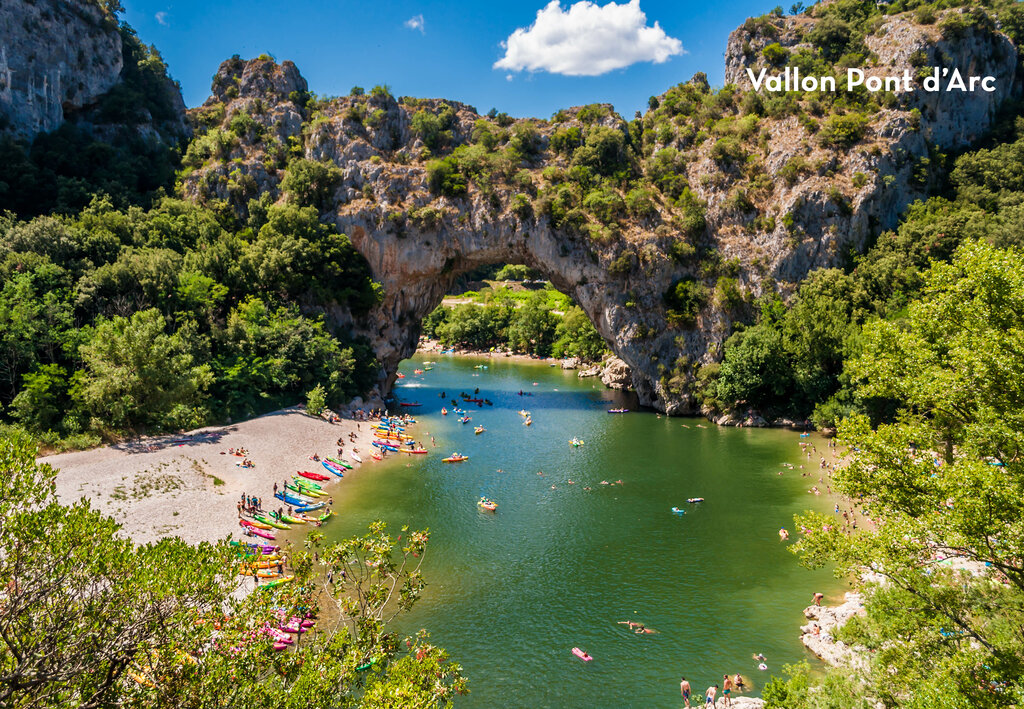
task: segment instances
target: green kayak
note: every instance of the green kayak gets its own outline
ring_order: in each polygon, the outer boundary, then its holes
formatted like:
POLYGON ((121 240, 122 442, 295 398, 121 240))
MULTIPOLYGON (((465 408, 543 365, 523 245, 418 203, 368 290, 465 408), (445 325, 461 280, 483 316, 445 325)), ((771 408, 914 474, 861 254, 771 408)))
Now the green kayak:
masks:
POLYGON ((279 529, 286 530, 291 528, 290 526, 271 517, 264 515, 255 515, 254 519, 279 529))
POLYGON ((322 490, 322 486, 299 476, 293 476, 293 483, 301 487, 306 487, 317 490, 322 490))
POLYGON ((332 457, 328 457, 327 460, 343 467, 350 470, 353 469, 353 466, 341 459, 334 458, 332 457))
POLYGON ((284 522, 292 524, 304 524, 305 520, 285 514, 282 514, 280 519, 284 522))
POLYGON ((322 491, 311 489, 313 488, 305 488, 301 486, 290 483, 285 486, 286 488, 295 492, 312 497, 320 497, 326 495, 322 491))

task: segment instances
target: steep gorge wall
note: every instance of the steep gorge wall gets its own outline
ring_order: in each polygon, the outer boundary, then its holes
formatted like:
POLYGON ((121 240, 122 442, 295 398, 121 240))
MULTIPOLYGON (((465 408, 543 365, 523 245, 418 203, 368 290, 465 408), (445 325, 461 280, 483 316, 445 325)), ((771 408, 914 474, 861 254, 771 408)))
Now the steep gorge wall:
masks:
MULTIPOLYGON (((578 108, 549 121, 527 121, 539 131, 539 155, 512 167, 516 177, 485 184, 473 179, 465 196, 439 196, 428 189, 423 139, 411 126, 416 111, 453 111, 450 141, 441 154, 470 143, 475 124, 483 118, 470 106, 437 100, 396 100, 387 95, 342 97, 308 108, 301 104, 306 86, 294 65, 263 60, 225 62, 214 82, 214 95, 199 112, 216 129, 226 127, 243 110, 264 127, 263 138, 234 140, 222 156, 192 171, 183 182, 186 193, 203 202, 223 201, 244 214, 248 200, 264 193, 282 199, 283 146, 300 146, 304 157, 337 166, 342 173, 322 214, 350 237, 384 287, 384 300, 368 317, 352 323, 349 314, 334 308, 332 318, 368 336, 383 366, 381 388, 389 390, 399 361, 414 352, 421 319, 436 307, 456 276, 481 264, 520 262, 533 266, 582 305, 615 353, 629 364, 641 402, 672 414, 695 411, 690 384, 699 365, 717 360, 733 319, 744 311, 712 296, 687 327, 669 321, 664 294, 681 279, 692 279, 713 289, 722 272, 709 271, 705 259, 681 260, 670 256, 680 240, 725 264, 749 299, 773 289, 787 295, 812 269, 839 265, 882 229, 894 227, 903 208, 925 194, 925 184, 915 172, 934 150, 961 148, 986 132, 999 105, 1018 91, 1016 49, 998 32, 972 30, 956 42, 944 40, 933 27, 915 25, 903 15, 885 19, 885 27, 868 38, 877 71, 895 74, 919 61, 916 51, 966 72, 997 76, 996 93, 906 95, 873 114, 863 136, 851 147, 824 146, 806 122, 794 116, 759 119, 755 174, 765 177, 755 186, 744 171, 721 162, 713 139, 701 140, 651 124, 653 111, 642 119, 644 151, 650 155, 674 146, 684 158, 679 172, 706 207, 703 233, 680 234, 678 209, 669 199, 658 199, 653 214, 624 218, 603 233, 557 223, 541 209, 523 209, 520 196, 532 198, 558 187, 546 168, 568 168, 571 162, 551 148, 556 131, 575 126, 585 132, 599 125, 617 130, 636 145, 638 136, 614 113, 584 120, 578 108), (782 171, 796 160, 812 167, 794 181, 782 179, 782 171)), ((813 19, 780 17, 781 30, 762 38, 742 29, 732 33, 727 52, 727 78, 745 88, 744 66, 757 66, 758 51, 773 40, 796 47, 813 19)), ((651 172, 641 155, 638 170, 651 172)))
POLYGON ((117 84, 122 68, 122 43, 116 21, 104 13, 95 3, 82 0, 5 0, 0 5, 0 131, 31 141, 38 133, 56 130, 64 121, 66 114, 91 104, 117 84))

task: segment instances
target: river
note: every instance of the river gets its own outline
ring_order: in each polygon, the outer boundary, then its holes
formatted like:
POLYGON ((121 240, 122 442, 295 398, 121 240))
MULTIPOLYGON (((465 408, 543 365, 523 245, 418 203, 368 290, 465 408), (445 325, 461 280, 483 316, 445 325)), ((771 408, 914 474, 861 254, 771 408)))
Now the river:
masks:
POLYGON ((687 677, 698 696, 725 673, 742 673, 757 692, 772 671, 779 673, 783 664, 811 658, 799 642, 799 627, 814 590, 838 600, 845 588, 829 572, 804 570, 778 537, 779 526, 793 527, 792 516, 809 508, 827 512, 832 502, 806 492, 818 479, 818 463, 802 457, 799 440, 823 442, 782 430, 718 428, 701 419, 671 418, 644 411, 611 416, 605 410, 620 405, 635 408, 634 396, 606 390, 600 382, 542 364, 432 354, 404 362, 396 394, 400 400, 421 402, 413 432, 432 452, 426 456, 396 456, 369 464, 337 486, 338 517, 323 529, 333 538, 361 534, 372 519, 385 519, 396 533, 402 524, 432 532, 423 569, 429 585, 418 605, 398 622, 399 631, 411 634, 422 626, 464 666, 472 692, 455 703, 461 709, 489 707, 678 707, 680 676, 687 677), (462 426, 454 413, 440 415, 441 404, 478 387, 494 406, 464 405, 473 420, 462 426), (659 632, 638 637, 617 622, 640 621, 659 632), (497 513, 481 512, 475 503, 484 494, 499 503, 497 513), (440 460, 455 451, 471 456, 468 461, 447 465, 440 460), (570 653, 577 645, 595 658, 586 664, 570 653), (766 655, 769 672, 759 671, 753 653, 766 655), (414 375, 425 359, 437 360, 431 371, 414 375), (533 425, 523 426, 522 407, 532 412, 533 425), (578 448, 567 443, 574 436, 585 442, 578 448), (475 436, 473 425, 484 425, 486 432, 475 436), (690 497, 705 497, 704 503, 687 504, 690 497), (673 514, 672 506, 685 507, 686 515, 673 514), (782 468, 784 461, 807 470, 782 468), (800 473, 813 472, 813 483, 800 473))

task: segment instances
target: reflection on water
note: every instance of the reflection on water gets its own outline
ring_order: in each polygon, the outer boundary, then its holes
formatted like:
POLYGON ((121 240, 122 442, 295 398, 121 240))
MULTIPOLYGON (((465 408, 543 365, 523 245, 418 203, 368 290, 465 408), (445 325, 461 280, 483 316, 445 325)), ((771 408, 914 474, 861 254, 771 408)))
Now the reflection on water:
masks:
POLYGON ((779 526, 792 526, 792 515, 811 507, 827 512, 829 501, 808 495, 799 469, 778 477, 781 462, 802 463, 797 434, 783 431, 717 428, 700 419, 669 418, 648 412, 611 415, 605 409, 637 406, 632 396, 605 390, 598 380, 539 365, 433 355, 434 369, 417 376, 407 361, 396 392, 400 399, 423 402, 413 433, 432 450, 429 456, 406 456, 370 465, 338 485, 339 518, 323 530, 337 537, 360 533, 374 519, 432 530, 424 569, 429 585, 420 604, 399 623, 404 633, 423 627, 466 668, 472 692, 457 702, 458 707, 634 707, 679 706, 678 681, 685 674, 699 694, 724 674, 740 672, 758 688, 766 678, 750 656, 763 652, 772 671, 807 656, 798 639, 801 611, 816 590, 838 597, 843 587, 826 572, 805 571, 778 540, 779 526), (494 406, 463 405, 473 420, 463 426, 453 413, 441 417, 440 406, 477 388, 494 406), (641 621, 659 633, 638 637, 617 621, 641 621), (500 504, 497 513, 483 512, 475 503, 483 495, 500 504), (445 465, 440 459, 455 451, 471 456, 467 462, 445 465), (591 652, 595 660, 584 664, 570 653, 575 645, 591 652), (534 425, 525 427, 519 409, 531 411, 534 425), (568 444, 574 436, 585 442, 577 448, 568 444), (486 426, 486 433, 473 435, 476 424, 486 426), (705 497, 704 503, 687 504, 690 497, 705 497))

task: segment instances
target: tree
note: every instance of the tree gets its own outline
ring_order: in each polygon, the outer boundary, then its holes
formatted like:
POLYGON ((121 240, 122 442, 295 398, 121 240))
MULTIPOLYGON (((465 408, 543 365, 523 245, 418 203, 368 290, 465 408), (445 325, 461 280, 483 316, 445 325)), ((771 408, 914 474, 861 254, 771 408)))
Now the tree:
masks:
POLYGON ((507 334, 509 345, 517 351, 544 356, 550 354, 552 344, 555 338, 556 318, 550 311, 545 293, 539 291, 531 293, 524 305, 516 310, 509 324, 507 334))
POLYGON ((412 706, 434 709, 451 706, 452 697, 467 690, 460 668, 422 632, 402 643, 388 625, 395 615, 412 608, 425 584, 419 568, 429 539, 427 533, 403 528, 397 540, 377 521, 364 536, 328 545, 318 533, 290 557, 295 579, 291 584, 239 594, 238 574, 249 560, 225 542, 191 546, 174 537, 139 547, 124 536, 117 524, 82 501, 67 507, 56 501, 53 468, 35 463, 35 452, 23 436, 0 438, 0 704, 15 709, 72 706, 88 709, 111 706, 146 709, 172 706, 278 708, 335 707, 342 709, 412 706), (289 652, 275 652, 264 628, 281 624, 281 617, 321 615, 316 631, 298 639, 289 652), (334 605, 334 615, 321 614, 320 601, 334 605))
POLYGON ((879 320, 865 326, 863 352, 848 365, 859 397, 884 396, 902 402, 896 420, 872 430, 864 416, 849 417, 840 427, 840 439, 853 450, 848 465, 837 470, 833 483, 843 494, 862 501, 866 513, 878 526, 847 536, 835 529, 831 519, 810 515, 798 520, 807 533, 797 546, 807 564, 837 563, 837 573, 857 573, 869 567, 879 581, 868 584, 867 617, 851 623, 842 638, 872 649, 869 692, 889 706, 939 707, 956 706, 987 707, 1017 705, 1024 694, 1024 503, 1024 368, 1024 255, 999 250, 980 242, 967 242, 958 249, 952 263, 935 263, 925 275, 924 295, 909 306, 905 325, 879 320))
POLYGON ((306 411, 311 415, 318 416, 323 412, 326 407, 326 400, 327 392, 321 384, 317 384, 314 388, 307 393, 306 404, 306 411))
POLYGON ((92 416, 95 428, 134 429, 140 427, 162 429, 201 424, 206 415, 202 408, 212 375, 209 365, 197 363, 197 353, 200 343, 195 340, 193 326, 187 325, 168 335, 164 318, 155 308, 134 313, 130 318, 118 317, 100 322, 89 341, 79 349, 85 366, 76 395, 84 409, 92 416))

